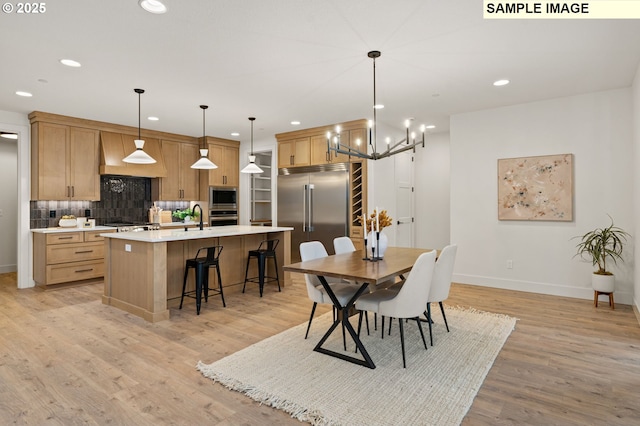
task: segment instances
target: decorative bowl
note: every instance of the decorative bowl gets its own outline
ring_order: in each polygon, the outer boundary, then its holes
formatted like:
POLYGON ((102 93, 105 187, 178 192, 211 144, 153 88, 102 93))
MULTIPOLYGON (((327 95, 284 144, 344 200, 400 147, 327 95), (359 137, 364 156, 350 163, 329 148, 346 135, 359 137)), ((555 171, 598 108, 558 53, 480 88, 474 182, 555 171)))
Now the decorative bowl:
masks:
POLYGON ((75 219, 60 219, 58 225, 61 227, 77 227, 77 219, 73 218, 75 219))

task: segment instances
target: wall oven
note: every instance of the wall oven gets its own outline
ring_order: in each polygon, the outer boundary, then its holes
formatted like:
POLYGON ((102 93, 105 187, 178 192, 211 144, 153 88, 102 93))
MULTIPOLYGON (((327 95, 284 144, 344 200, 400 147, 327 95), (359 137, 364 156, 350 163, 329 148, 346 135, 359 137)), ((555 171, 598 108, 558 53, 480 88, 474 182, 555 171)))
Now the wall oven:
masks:
POLYGON ((209 225, 212 226, 238 225, 237 196, 237 188, 221 187, 209 187, 209 225))
POLYGON ((238 225, 238 219, 237 210, 210 210, 209 214, 209 218, 210 226, 219 226, 234 225, 238 225))

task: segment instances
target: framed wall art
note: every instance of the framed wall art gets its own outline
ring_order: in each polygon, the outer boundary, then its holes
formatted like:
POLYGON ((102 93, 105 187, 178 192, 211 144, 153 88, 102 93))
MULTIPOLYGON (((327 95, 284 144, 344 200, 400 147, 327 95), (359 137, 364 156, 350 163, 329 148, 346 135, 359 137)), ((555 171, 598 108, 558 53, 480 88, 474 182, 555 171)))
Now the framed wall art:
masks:
POLYGON ((573 221, 573 154, 568 154, 502 159, 498 159, 498 220, 553 221, 573 221))

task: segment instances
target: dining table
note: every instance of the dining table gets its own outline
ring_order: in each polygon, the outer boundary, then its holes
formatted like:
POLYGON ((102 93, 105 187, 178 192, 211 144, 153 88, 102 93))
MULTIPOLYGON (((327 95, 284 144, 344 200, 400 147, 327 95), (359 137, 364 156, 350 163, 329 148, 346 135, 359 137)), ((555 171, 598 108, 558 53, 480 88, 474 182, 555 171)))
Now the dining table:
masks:
POLYGON ((371 291, 375 291, 378 286, 410 271, 418 257, 422 254, 434 250, 423 248, 388 247, 383 258, 375 259, 367 258, 364 251, 355 251, 347 253, 333 255, 282 266, 285 271, 306 274, 312 274, 317 276, 324 290, 331 300, 338 314, 329 328, 314 348, 315 351, 347 361, 374 369, 375 365, 354 328, 349 321, 349 316, 358 297, 364 293, 368 287, 371 291), (363 359, 322 347, 334 331, 341 324, 351 337, 363 359), (359 283, 360 287, 348 303, 342 307, 327 281, 326 277, 338 278, 359 283))

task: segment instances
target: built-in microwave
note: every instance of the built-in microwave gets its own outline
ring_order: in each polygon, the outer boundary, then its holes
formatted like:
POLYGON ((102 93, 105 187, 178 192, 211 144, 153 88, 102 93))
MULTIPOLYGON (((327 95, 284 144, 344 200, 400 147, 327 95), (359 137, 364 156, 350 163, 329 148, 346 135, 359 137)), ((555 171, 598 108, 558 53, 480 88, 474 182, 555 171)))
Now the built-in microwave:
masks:
POLYGON ((237 188, 221 187, 209 187, 209 206, 210 210, 230 210, 237 209, 237 188))

